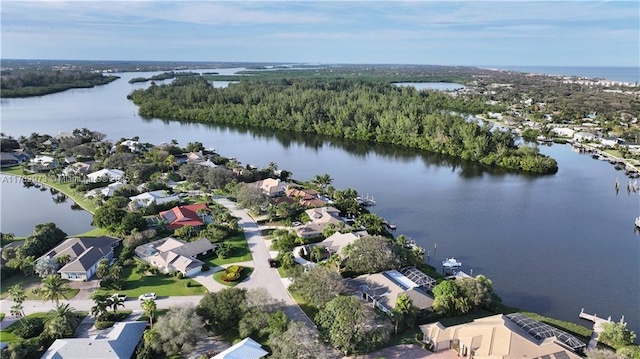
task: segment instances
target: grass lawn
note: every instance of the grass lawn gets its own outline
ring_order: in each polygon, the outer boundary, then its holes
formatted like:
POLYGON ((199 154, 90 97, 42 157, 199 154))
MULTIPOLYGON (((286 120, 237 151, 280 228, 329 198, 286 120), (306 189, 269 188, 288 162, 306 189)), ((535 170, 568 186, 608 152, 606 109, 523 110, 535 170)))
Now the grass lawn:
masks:
POLYGON ((316 315, 319 311, 319 309, 312 305, 307 302, 307 300, 302 297, 299 293, 289 290, 289 292, 293 298, 307 316, 313 321, 316 315))
POLYGON ((410 344, 421 345, 423 344, 416 339, 416 335, 422 332, 420 330, 417 326, 409 329, 404 332, 400 333, 397 335, 392 335, 389 341, 383 347, 389 347, 404 344, 410 344))
POLYGON ((225 272, 224 270, 220 271, 217 272, 212 275, 214 280, 219 283, 230 287, 236 286, 250 276, 254 269, 253 267, 244 267, 244 265, 241 273, 239 279, 233 282, 226 282, 222 280, 222 276, 226 273, 225 272))
POLYGON ((69 236, 70 238, 81 237, 93 237, 108 236, 110 235, 109 231, 103 228, 95 228, 95 229, 79 234, 69 236))
MULTIPOLYGON (((142 294, 149 292, 155 292, 159 297, 166 296, 182 296, 201 295, 208 292, 203 286, 191 279, 187 278, 180 279, 176 277, 162 274, 147 276, 142 276, 133 272, 133 268, 124 268, 123 273, 123 277, 125 277, 125 289, 121 290, 109 290, 108 293, 119 293, 126 294, 132 300, 136 300, 142 294), (192 282, 192 287, 186 287, 186 282, 192 282)), ((98 292, 106 292, 104 289, 98 292)))
POLYGON ((0 313, 0 321, 2 321, 4 319, 5 315, 5 313, 1 312, 0 313))
POLYGON ((609 154, 619 158, 623 156, 619 150, 609 149, 602 150, 609 154))
MULTIPOLYGON (((20 322, 15 322, 0 332, 0 342, 11 342, 22 341, 23 339, 12 333, 14 329, 21 325, 20 322)), ((40 318, 46 321, 50 315, 45 312, 41 312, 28 315, 25 317, 30 319, 35 318, 40 318)), ((85 311, 76 311, 75 313, 78 320, 78 325, 89 313, 85 311)), ((73 329, 75 332, 76 328, 73 329)))
MULTIPOLYGON (((6 299, 9 295, 8 291, 12 286, 16 284, 20 284, 24 288, 34 284, 41 284, 41 278, 37 276, 25 276, 19 273, 18 273, 8 278, 0 280, 0 299, 6 299)), ((30 293, 30 290, 25 291, 30 293)))
POLYGON ((243 234, 238 236, 232 237, 223 241, 224 243, 228 243, 232 245, 233 249, 230 257, 223 259, 214 254, 211 255, 201 260, 207 263, 210 267, 219 266, 225 264, 244 262, 252 260, 252 258, 246 239, 243 234))
POLYGON ((41 182, 43 182, 48 186, 54 188, 63 193, 73 200, 84 209, 93 214, 96 209, 92 201, 84 197, 84 193, 76 191, 70 187, 71 182, 60 182, 47 175, 46 173, 32 174, 23 174, 21 166, 14 166, 14 167, 2 169, 0 172, 6 174, 14 175, 26 178, 32 178, 41 182))

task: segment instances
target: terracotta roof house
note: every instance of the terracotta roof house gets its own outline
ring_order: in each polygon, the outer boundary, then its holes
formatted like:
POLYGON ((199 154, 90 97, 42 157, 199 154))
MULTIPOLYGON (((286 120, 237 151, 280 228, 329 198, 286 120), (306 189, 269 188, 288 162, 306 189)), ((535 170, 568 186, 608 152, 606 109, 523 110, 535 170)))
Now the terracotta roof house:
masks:
POLYGON ((69 238, 54 248, 38 259, 45 257, 58 258, 63 255, 69 255, 70 261, 63 267, 58 270, 62 278, 74 281, 85 281, 90 279, 95 273, 99 263, 103 258, 112 259, 114 255, 113 249, 119 245, 121 240, 117 238, 105 236, 99 237, 69 238))
POLYGON ((271 197, 274 197, 285 194, 286 184, 279 179, 266 178, 266 179, 246 184, 249 186, 259 188, 266 194, 271 197))
POLYGON ((285 191, 287 197, 292 197, 299 201, 300 204, 307 207, 317 207, 324 206, 325 202, 319 198, 319 192, 312 189, 300 189, 292 188, 285 191))
POLYGON ((106 182, 117 181, 121 180, 124 176, 124 171, 117 169, 101 169, 101 170, 88 174, 87 177, 91 182, 106 182))
POLYGON ((198 214, 198 210, 208 210, 207 204, 201 203, 183 206, 177 206, 169 210, 158 213, 160 217, 167 222, 167 229, 172 230, 185 226, 199 227, 205 224, 202 218, 198 214))
POLYGON ((413 301, 413 305, 419 309, 424 310, 433 306, 433 298, 424 291, 421 286, 402 274, 396 270, 390 270, 381 273, 377 273, 359 276, 350 280, 348 284, 357 291, 358 296, 367 301, 372 302, 374 306, 386 313, 390 313, 395 308, 398 297, 401 293, 405 293, 413 301))
POLYGON ((542 358, 547 359, 577 359, 582 357, 578 354, 585 348, 585 344, 578 340, 573 336, 560 330, 517 313, 506 315, 499 314, 476 319, 472 322, 448 327, 444 326, 439 322, 419 326, 423 334, 425 343, 435 352, 456 347, 457 355, 469 358, 480 359, 542 358))
POLYGON ((87 338, 67 338, 55 340, 40 359, 110 359, 133 358, 136 350, 140 343, 147 324, 146 322, 138 321, 128 322, 116 322, 108 334, 104 335, 100 334, 87 338))
POLYGON ((246 338, 231 347, 210 358, 213 359, 259 359, 264 357, 269 353, 263 349, 262 350, 261 344, 250 338, 246 338))
POLYGON ((197 257, 206 255, 215 251, 216 246, 207 239, 203 238, 193 242, 187 242, 171 237, 167 237, 156 241, 139 246, 135 250, 136 255, 144 261, 158 268, 165 273, 169 273, 173 271, 178 271, 182 273, 186 276, 190 276, 200 271, 204 262, 200 261, 197 257))
POLYGON ((175 194, 171 194, 164 190, 155 190, 157 191, 145 192, 140 194, 136 196, 128 197, 132 201, 128 204, 130 209, 135 210, 142 208, 147 207, 153 203, 158 205, 170 202, 181 202, 181 198, 175 194))
POLYGON ((311 238, 320 236, 328 225, 331 224, 338 226, 342 225, 346 230, 350 229, 350 226, 343 221, 339 215, 339 210, 333 207, 322 207, 318 208, 307 209, 305 212, 311 220, 309 223, 294 228, 297 235, 304 238, 311 238))

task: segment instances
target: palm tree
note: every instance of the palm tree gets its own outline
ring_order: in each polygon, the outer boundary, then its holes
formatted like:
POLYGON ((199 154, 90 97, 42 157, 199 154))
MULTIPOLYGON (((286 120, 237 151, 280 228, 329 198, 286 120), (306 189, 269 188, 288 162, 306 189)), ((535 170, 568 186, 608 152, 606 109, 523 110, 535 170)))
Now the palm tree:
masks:
POLYGON ((77 326, 79 319, 74 312, 76 310, 67 304, 57 304, 55 308, 50 311, 50 316, 47 322, 47 331, 55 337, 62 338, 65 333, 69 333, 77 326))
POLYGON ((107 313, 110 306, 110 297, 106 294, 94 294, 93 299, 96 305, 92 307, 90 313, 94 318, 99 319, 103 318, 107 313))
POLYGON ((114 314, 118 313, 117 312, 117 307, 123 307, 125 306, 124 301, 122 298, 114 296, 115 297, 110 297, 110 301, 109 302, 110 306, 113 310, 114 314))
POLYGON ((149 316, 150 326, 152 329, 153 322, 153 318, 157 310, 157 306, 155 301, 153 299, 149 299, 144 301, 141 303, 141 306, 144 311, 145 315, 149 316))
POLYGON ((61 254, 57 259, 58 262, 61 267, 64 267, 71 259, 70 255, 68 254, 61 254))
POLYGON ((310 256, 311 260, 315 262, 319 262, 322 258, 324 254, 324 252, 323 247, 319 246, 314 246, 311 251, 310 256))
POLYGON ((49 275, 43 279, 38 291, 43 301, 50 300, 58 305, 61 298, 68 299, 65 293, 70 289, 68 284, 58 275, 49 275))
POLYGON ((34 256, 28 256, 24 258, 23 258, 21 262, 20 263, 20 268, 23 272, 25 276, 29 276, 34 274, 35 259, 34 256))

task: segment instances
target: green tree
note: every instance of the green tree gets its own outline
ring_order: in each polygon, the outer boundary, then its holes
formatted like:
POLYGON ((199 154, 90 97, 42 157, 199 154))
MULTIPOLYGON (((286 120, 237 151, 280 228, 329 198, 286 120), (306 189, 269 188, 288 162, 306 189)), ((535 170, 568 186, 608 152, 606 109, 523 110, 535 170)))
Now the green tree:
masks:
POLYGON ((118 313, 117 312, 117 308, 120 307, 124 307, 125 305, 124 300, 123 298, 115 297, 110 297, 109 304, 112 309, 114 314, 118 313))
POLYGON ((435 286, 433 290, 434 298, 433 308, 438 312, 444 314, 454 314, 456 310, 456 300, 459 296, 459 290, 455 283, 452 281, 445 280, 435 286))
POLYGON ((90 312, 91 315, 98 320, 103 319, 108 313, 108 309, 111 304, 111 297, 107 294, 102 293, 98 293, 93 295, 93 300, 95 304, 91 309, 90 312))
POLYGON ((347 289, 341 276, 334 271, 326 267, 318 266, 301 273, 295 277, 290 289, 300 294, 310 303, 318 308, 322 308, 327 303, 339 295, 346 292, 347 289))
POLYGON ((23 318, 25 316, 24 311, 24 302, 26 298, 26 295, 23 288, 20 284, 16 284, 10 287, 8 292, 12 299, 14 303, 10 310, 11 315, 19 318, 23 318))
POLYGON ((58 261, 52 257, 46 256, 41 258, 35 263, 34 270, 39 276, 43 278, 52 275, 56 274, 59 267, 58 261))
POLYGON ((326 304, 316 315, 315 320, 321 333, 328 339, 331 344, 346 355, 357 350, 370 350, 388 340, 392 329, 388 321, 380 318, 374 310, 363 303, 355 296, 338 296, 326 304))
POLYGON ((398 295, 395 307, 392 312, 394 322, 394 326, 395 334, 398 334, 399 327, 411 327, 415 322, 416 317, 417 313, 412 301, 404 292, 398 295))
POLYGON ((636 334, 632 331, 626 328, 626 326, 620 323, 611 322, 607 322, 602 324, 602 332, 600 333, 599 340, 604 343, 616 349, 629 345, 633 344, 636 338, 636 334))
POLYGON ((293 321, 289 325, 287 330, 278 334, 270 336, 269 343, 274 358, 287 359, 335 359, 338 357, 331 348, 327 347, 320 339, 318 331, 313 329, 301 322, 297 321, 293 321))
POLYGON ((147 299, 149 300, 144 300, 141 304, 141 308, 142 308, 146 316, 148 316, 150 324, 150 327, 153 328, 153 319, 157 311, 157 305, 154 299, 147 299))
POLYGON ((71 307, 68 303, 64 304, 60 304, 56 303, 56 307, 49 312, 50 314, 47 324, 47 332, 54 337, 61 338, 65 335, 73 335, 73 331, 80 321, 77 315, 74 313, 75 309, 71 307))
POLYGON ((345 269, 358 273, 377 273, 386 270, 397 268, 402 262, 401 251, 395 242, 387 238, 380 236, 365 236, 355 240, 351 245, 346 248, 346 254, 347 258, 345 262, 345 269))
POLYGON ((218 292, 206 294, 201 300, 196 309, 197 313, 208 323, 215 332, 224 334, 231 333, 236 333, 239 323, 243 316, 246 310, 246 290, 237 288, 227 288, 218 292))
POLYGON ((58 305, 61 298, 67 299, 66 294, 70 289, 69 284, 58 275, 50 275, 43 279, 41 284, 37 291, 43 301, 51 301, 58 305))
POLYGON ((153 330, 158 334, 159 341, 151 343, 151 348, 157 351, 161 351, 169 356, 187 353, 194 349, 200 339, 204 338, 204 324, 201 319, 196 313, 195 307, 187 305, 183 306, 171 307, 167 313, 159 318, 157 324, 153 330))
POLYGON ((616 353, 621 357, 624 359, 640 359, 640 346, 636 345, 628 345, 617 349, 616 353))

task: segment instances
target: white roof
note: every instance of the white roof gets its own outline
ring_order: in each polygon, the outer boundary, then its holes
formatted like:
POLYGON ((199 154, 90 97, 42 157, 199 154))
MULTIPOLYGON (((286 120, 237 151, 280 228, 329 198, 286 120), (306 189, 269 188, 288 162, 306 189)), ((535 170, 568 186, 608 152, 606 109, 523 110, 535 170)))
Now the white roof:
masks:
POLYGON ((261 348, 261 344, 257 342, 250 338, 246 338, 231 347, 216 355, 210 359, 258 359, 265 356, 269 353, 261 348))

